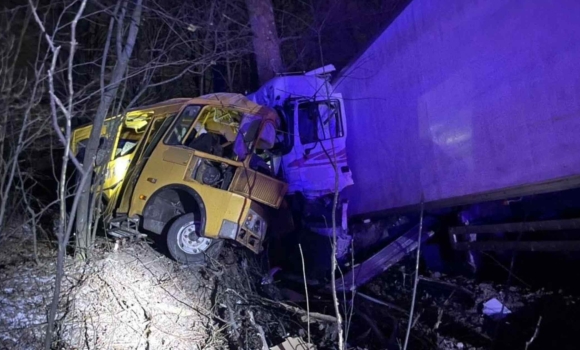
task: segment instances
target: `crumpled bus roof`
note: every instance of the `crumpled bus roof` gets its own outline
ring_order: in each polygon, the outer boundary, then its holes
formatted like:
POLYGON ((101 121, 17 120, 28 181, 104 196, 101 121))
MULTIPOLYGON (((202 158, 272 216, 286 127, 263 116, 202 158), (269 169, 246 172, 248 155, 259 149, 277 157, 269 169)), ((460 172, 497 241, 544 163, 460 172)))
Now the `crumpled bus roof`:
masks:
MULTIPOLYGON (((176 113, 181 110, 184 105, 193 104, 202 105, 219 106, 234 109, 244 113, 254 115, 273 122, 277 128, 280 124, 280 120, 278 115, 274 109, 260 105, 250 100, 245 96, 241 94, 231 93, 213 93, 193 98, 175 98, 150 105, 134 107, 127 111, 125 122, 128 127, 138 127, 146 124, 148 119, 155 114, 176 113)), ((77 126, 74 130, 93 127, 91 122, 83 125, 77 126)), ((109 120, 123 116, 122 114, 117 116, 106 118, 109 120)), ((90 132, 88 128, 86 138, 90 132)))
POLYGON ((260 105, 252 101, 242 94, 230 93, 213 93, 190 99, 184 103, 191 104, 203 104, 219 106, 236 109, 246 113, 262 117, 267 120, 271 120, 275 125, 279 125, 279 117, 275 110, 269 107, 260 105))

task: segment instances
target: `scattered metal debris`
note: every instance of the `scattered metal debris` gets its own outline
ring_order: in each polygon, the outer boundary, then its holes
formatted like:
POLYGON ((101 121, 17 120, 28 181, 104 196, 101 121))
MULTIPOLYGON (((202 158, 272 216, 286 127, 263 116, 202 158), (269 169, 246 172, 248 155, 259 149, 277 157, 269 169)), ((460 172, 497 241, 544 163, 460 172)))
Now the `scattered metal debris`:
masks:
MULTIPOLYGON (((355 266, 347 273, 336 282, 336 287, 338 291, 350 291, 366 283, 391 267, 417 248, 418 244, 419 229, 419 225, 417 224, 404 234, 372 256, 372 257, 355 266)), ((426 217, 423 224, 425 229, 428 229, 436 220, 426 217)), ((434 231, 430 231, 422 236, 422 241, 425 241, 434 235, 434 231)))

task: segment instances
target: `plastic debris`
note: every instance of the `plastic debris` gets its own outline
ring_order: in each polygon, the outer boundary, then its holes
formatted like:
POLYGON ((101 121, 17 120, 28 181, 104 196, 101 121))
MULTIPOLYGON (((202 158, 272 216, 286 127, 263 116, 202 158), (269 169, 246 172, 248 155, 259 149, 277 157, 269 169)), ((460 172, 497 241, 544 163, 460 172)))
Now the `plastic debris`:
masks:
POLYGON ((313 350, 317 348, 314 345, 310 344, 299 338, 293 337, 289 337, 282 343, 270 348, 270 350, 283 350, 292 349, 309 350, 313 350))
POLYGON ((496 298, 492 298, 483 304, 483 314, 484 314, 491 317, 497 318, 506 317, 504 316, 511 313, 511 311, 496 298))

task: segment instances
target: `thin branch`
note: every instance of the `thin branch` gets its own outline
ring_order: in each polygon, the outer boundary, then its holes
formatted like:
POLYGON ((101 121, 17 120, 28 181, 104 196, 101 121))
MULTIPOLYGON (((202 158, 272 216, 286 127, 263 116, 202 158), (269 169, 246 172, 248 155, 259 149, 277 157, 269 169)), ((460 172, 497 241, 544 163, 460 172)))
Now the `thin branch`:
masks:
POLYGON ((526 342, 525 350, 528 350, 528 348, 535 340, 539 332, 540 327, 542 319, 542 316, 540 316, 537 323, 535 330, 531 338, 527 341, 526 342))
POLYGON ((310 345, 311 341, 310 318, 310 314, 309 299, 307 281, 305 264, 303 252, 301 245, 302 244, 298 244, 301 257, 302 266, 304 282, 305 294, 307 310, 307 326, 308 342, 310 345))
POLYGON ((367 300, 375 303, 389 308, 400 312, 407 315, 407 311, 405 309, 401 308, 398 306, 388 302, 383 301, 365 294, 358 292, 357 295, 367 300))
POLYGON ((424 207, 424 198, 422 193, 421 198, 421 207, 419 228, 417 248, 416 256, 414 284, 413 288, 411 308, 410 307, 408 325, 404 343, 403 350, 407 350, 410 333, 413 323, 414 308, 415 308, 417 290, 419 278, 419 270, 420 254, 422 238, 423 223, 424 207))

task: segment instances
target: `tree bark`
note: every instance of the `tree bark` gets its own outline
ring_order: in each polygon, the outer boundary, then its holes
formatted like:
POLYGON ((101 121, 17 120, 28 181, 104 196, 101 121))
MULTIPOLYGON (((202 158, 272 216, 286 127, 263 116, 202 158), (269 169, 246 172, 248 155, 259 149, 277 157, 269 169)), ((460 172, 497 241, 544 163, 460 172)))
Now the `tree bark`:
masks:
POLYGON ((262 85, 279 73, 283 72, 283 65, 280 50, 280 45, 276 27, 273 9, 272 0, 245 0, 250 17, 250 23, 253 34, 253 44, 259 80, 262 85))
MULTIPOLYGON (((88 140, 83 161, 83 166, 85 171, 90 171, 95 162, 100 140, 102 126, 112 104, 117 94, 120 84, 125 76, 128 65, 136 40, 140 24, 142 8, 142 0, 136 0, 132 13, 128 18, 130 22, 128 33, 124 43, 122 38, 127 3, 125 0, 117 20, 117 37, 116 41, 117 53, 117 60, 109 82, 107 86, 101 86, 101 99, 93 122, 93 126, 89 140, 88 140)), ((78 204, 76 226, 77 231, 76 248, 75 252, 76 256, 82 259, 86 258, 90 247, 91 227, 89 220, 91 208, 91 187, 92 181, 87 181, 86 184, 78 189, 81 192, 78 204)), ((103 54, 107 55, 107 51, 103 54)))

